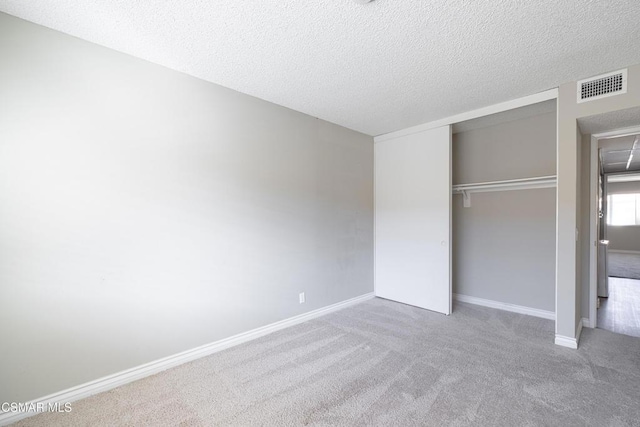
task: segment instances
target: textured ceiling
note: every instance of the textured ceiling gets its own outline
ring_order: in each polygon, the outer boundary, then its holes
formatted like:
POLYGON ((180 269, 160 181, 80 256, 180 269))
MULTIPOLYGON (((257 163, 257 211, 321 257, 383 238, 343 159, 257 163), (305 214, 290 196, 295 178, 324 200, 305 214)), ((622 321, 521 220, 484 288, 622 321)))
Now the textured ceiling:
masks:
POLYGON ((374 136, 556 87, 561 83, 640 63, 640 8, 637 0, 539 0, 447 1, 425 0, 378 0, 362 5, 352 0, 138 0, 0 0, 1 11, 198 77, 374 136))
POLYGON ((629 136, 610 138, 600 141, 599 146, 601 150, 601 161, 602 167, 605 173, 610 173, 634 171, 640 170, 640 135, 629 136))

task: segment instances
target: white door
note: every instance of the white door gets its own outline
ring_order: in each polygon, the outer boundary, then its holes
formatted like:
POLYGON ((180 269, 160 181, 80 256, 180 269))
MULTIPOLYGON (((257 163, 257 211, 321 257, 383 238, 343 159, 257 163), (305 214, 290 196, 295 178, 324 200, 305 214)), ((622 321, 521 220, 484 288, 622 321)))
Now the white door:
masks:
POLYGON ((375 143, 375 291, 377 296, 446 314, 451 312, 451 126, 446 126, 375 143))

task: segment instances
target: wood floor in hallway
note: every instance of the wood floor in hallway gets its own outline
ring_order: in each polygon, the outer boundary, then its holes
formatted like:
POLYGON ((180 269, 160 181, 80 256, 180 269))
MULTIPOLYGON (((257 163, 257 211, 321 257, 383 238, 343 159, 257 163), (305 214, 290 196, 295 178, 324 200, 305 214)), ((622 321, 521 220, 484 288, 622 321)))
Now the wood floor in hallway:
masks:
POLYGON ((598 318, 597 325, 599 328, 622 334, 640 337, 640 280, 611 277, 609 279, 609 298, 600 298, 600 307, 598 310, 598 318))

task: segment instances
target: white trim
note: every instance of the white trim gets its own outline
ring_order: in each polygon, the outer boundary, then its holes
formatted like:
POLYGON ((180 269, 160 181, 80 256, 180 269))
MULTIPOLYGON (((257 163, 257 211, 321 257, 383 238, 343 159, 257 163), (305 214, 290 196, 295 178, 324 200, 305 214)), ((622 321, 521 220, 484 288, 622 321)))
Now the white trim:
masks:
POLYGON ((374 142, 379 142, 404 136, 447 125, 451 125, 457 123, 514 109, 558 98, 558 89, 554 88, 549 90, 531 95, 485 107, 430 122, 418 125, 392 132, 380 135, 374 137, 374 142))
POLYGON ((555 320, 555 312, 527 307, 518 305, 480 298, 459 294, 454 294, 454 300, 472 304, 497 309, 527 315, 551 320, 555 320))
POLYGON ((561 346, 573 349, 577 349, 578 347, 578 340, 574 338, 567 337, 560 335, 556 334, 555 337, 555 344, 561 346))
POLYGON ((590 319, 586 318, 582 318, 582 326, 588 328, 595 328, 595 326, 591 326, 591 324, 590 319))
POLYGON ((640 181, 640 174, 636 171, 627 171, 620 173, 611 173, 607 174, 607 183, 630 182, 636 182, 640 181))
MULTIPOLYGON (((449 260, 448 258, 449 266, 449 313, 446 315, 450 315, 453 311, 453 201, 452 192, 449 190, 449 237, 449 260)), ((453 126, 449 126, 449 174, 448 178, 449 184, 449 189, 451 189, 453 182, 453 154, 452 150, 453 144, 453 126)))
POLYGON ((594 134, 591 136, 597 139, 606 139, 616 137, 631 136, 640 133, 640 126, 633 126, 631 127, 623 128, 611 131, 594 134))
POLYGON ((556 319, 554 331, 557 337, 558 329, 558 323, 557 319, 558 315, 558 294, 559 272, 559 235, 560 231, 559 222, 559 215, 561 203, 560 202, 558 189, 560 180, 560 137, 559 130, 561 121, 559 103, 557 100, 556 105, 556 166, 557 186, 555 202, 556 200, 555 225, 555 285, 554 289, 555 303, 554 308, 556 315, 556 319))
POLYGON ((628 250, 622 250, 612 249, 608 249, 608 253, 616 253, 629 254, 640 255, 640 251, 628 250))
POLYGON ((376 171, 378 159, 376 155, 376 151, 374 146, 373 151, 374 156, 373 163, 373 228, 373 270, 372 274, 373 280, 373 291, 374 295, 377 295, 377 262, 376 250, 377 246, 377 231, 376 227, 377 221, 377 212, 376 205, 377 207, 376 196, 377 190, 376 171))
POLYGON ((590 244, 589 261, 590 262, 589 269, 589 317, 592 321, 594 329, 597 324, 597 309, 596 305, 597 297, 597 257, 599 236, 598 235, 598 206, 599 202, 598 197, 599 171, 598 162, 598 139, 592 136, 590 143, 590 169, 589 173, 590 179, 590 223, 589 240, 590 244))
MULTIPOLYGON (((123 371, 74 387, 28 402, 28 404, 42 404, 46 407, 51 403, 63 403, 76 401, 95 394, 107 391, 168 369, 212 354, 249 341, 262 337, 269 334, 307 321, 374 298, 374 293, 368 293, 363 295, 299 315, 242 333, 208 344, 123 371)), ((6 412, 0 414, 0 427, 37 414, 37 412, 6 412)))

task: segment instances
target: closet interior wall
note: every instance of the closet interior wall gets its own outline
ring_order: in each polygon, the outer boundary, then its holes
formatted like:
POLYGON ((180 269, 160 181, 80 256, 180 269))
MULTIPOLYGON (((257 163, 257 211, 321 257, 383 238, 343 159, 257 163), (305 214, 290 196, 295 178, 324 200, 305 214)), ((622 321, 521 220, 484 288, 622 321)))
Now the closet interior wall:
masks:
MULTIPOLYGON (((539 188, 506 191, 500 188, 495 191, 471 194, 471 207, 463 207, 463 195, 453 195, 453 290, 455 294, 541 310, 555 312, 555 266, 556 188, 539 188)), ((453 185, 539 177, 556 175, 556 113, 554 111, 453 134, 452 151, 453 185)))

